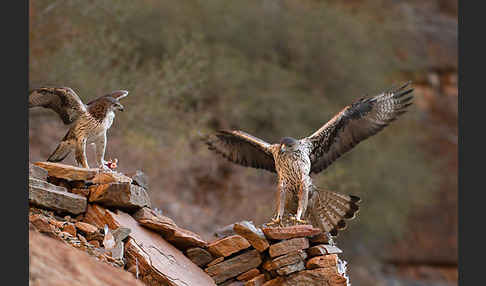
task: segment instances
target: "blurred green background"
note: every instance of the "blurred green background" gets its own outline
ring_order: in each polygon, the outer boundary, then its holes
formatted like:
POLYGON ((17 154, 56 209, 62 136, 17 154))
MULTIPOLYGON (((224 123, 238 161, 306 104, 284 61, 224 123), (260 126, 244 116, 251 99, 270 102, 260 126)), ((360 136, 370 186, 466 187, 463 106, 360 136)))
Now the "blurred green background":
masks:
MULTIPOLYGON (((128 173, 140 169, 149 176, 152 204, 180 224, 210 240, 215 229, 240 220, 252 220, 256 223, 267 222, 273 212, 277 177, 265 171, 236 166, 209 152, 198 138, 219 128, 238 128, 273 143, 285 135, 299 138, 309 135, 356 98, 372 95, 407 80, 414 80, 416 103, 408 113, 376 136, 364 141, 322 173, 314 177, 315 184, 339 192, 358 195, 362 198, 360 214, 336 240, 348 264, 352 285, 456 285, 457 275, 457 165, 457 3, 453 1, 402 1, 380 0, 326 1, 249 0, 245 1, 205 0, 158 1, 146 0, 64 1, 30 0, 29 33, 29 89, 45 85, 70 86, 85 101, 116 89, 127 89, 131 93, 123 101, 125 112, 119 113, 108 135, 107 158, 119 158, 119 171, 128 173)), ((30 161, 46 160, 67 129, 52 111, 37 109, 29 112, 30 161)), ((92 150, 88 150, 91 165, 94 164, 92 150)), ((65 162, 75 163, 71 155, 65 162)))

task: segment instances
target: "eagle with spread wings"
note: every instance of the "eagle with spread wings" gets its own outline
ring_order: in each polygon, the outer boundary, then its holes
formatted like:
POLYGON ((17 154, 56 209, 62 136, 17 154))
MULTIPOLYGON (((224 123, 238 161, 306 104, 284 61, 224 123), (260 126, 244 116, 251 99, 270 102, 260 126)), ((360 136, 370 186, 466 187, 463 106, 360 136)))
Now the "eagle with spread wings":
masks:
POLYGON ((86 155, 86 145, 90 143, 95 144, 96 148, 96 158, 98 166, 103 169, 109 170, 104 159, 107 138, 106 133, 111 126, 114 119, 116 110, 124 111, 124 106, 118 101, 128 95, 128 91, 124 90, 117 90, 105 95, 99 97, 89 102, 85 105, 74 91, 74 90, 68 87, 42 87, 34 89, 29 92, 29 108, 38 107, 42 107, 50 109, 56 112, 64 123, 71 126, 67 133, 54 151, 47 160, 50 162, 59 162, 63 160, 70 154, 72 150, 75 150, 75 159, 78 164, 85 168, 89 168, 86 155))
POLYGON ((282 138, 279 143, 272 144, 239 130, 222 130, 204 139, 210 149, 232 162, 243 166, 263 169, 278 174, 278 187, 276 209, 276 213, 272 220, 271 224, 283 225, 283 217, 288 218, 291 223, 309 223, 336 237, 338 232, 346 227, 345 219, 353 219, 358 211, 360 198, 352 195, 346 195, 319 188, 313 184, 310 175, 319 173, 327 168, 336 160, 350 150, 360 142, 376 134, 405 112, 411 103, 412 95, 406 96, 414 90, 409 87, 410 81, 397 88, 392 88, 376 96, 362 98, 347 106, 343 109, 324 125, 308 137, 297 139, 286 137, 282 138))

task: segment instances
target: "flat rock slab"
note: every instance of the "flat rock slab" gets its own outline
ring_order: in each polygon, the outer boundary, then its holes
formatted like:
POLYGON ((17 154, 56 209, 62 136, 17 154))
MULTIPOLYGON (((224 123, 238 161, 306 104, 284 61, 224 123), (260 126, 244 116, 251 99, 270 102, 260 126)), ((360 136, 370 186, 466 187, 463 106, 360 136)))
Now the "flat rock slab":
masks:
POLYGON ((238 252, 242 250, 250 247, 250 243, 246 239, 239 235, 233 235, 218 240, 213 242, 208 245, 208 249, 213 255, 217 257, 221 256, 226 257, 234 253, 238 252))
POLYGON ((278 243, 274 244, 269 247, 269 252, 271 258, 279 256, 295 251, 308 248, 309 246, 309 242, 307 238, 292 238, 294 239, 285 240, 278 243))
POLYGON ((147 207, 144 207, 133 214, 133 217, 143 226, 156 231, 161 234, 167 240, 173 244, 177 247, 184 250, 193 247, 205 247, 208 243, 198 235, 188 230, 180 228, 175 224, 173 220, 160 214, 153 210, 147 207))
POLYGON ((269 263, 264 264, 264 269, 268 271, 276 270, 276 269, 289 265, 298 263, 305 260, 308 256, 305 250, 297 250, 275 258, 270 261, 269 262, 269 263))
POLYGON ((47 180, 48 175, 48 171, 45 169, 33 164, 29 162, 29 177, 31 177, 42 180, 47 180))
POLYGON ((110 183, 108 184, 94 185, 90 187, 90 191, 89 202, 94 202, 105 206, 118 208, 126 210, 130 210, 142 208, 147 206, 150 207, 150 199, 146 191, 141 187, 128 183, 110 183))
POLYGON ((213 256, 206 250, 202 248, 198 247, 193 247, 195 248, 190 248, 186 250, 186 256, 197 265, 201 267, 205 266, 206 265, 213 260, 213 256))
POLYGON ((70 193, 63 187, 56 186, 41 180, 33 178, 29 178, 29 203, 41 207, 53 210, 62 213, 68 213, 76 215, 80 214, 86 211, 87 205, 87 201, 85 197, 70 193))
POLYGON ((332 254, 328 255, 318 256, 312 258, 307 261, 306 266, 307 269, 323 268, 330 267, 337 267, 337 261, 338 259, 337 254, 332 254))
POLYGON ((81 180, 86 181, 91 179, 95 177, 95 175, 99 172, 99 168, 89 168, 91 169, 77 167, 63 164, 59 163, 49 162, 35 162, 34 164, 38 166, 47 170, 48 172, 48 176, 65 179, 70 181, 75 180, 81 180))
POLYGON ((256 250, 251 250, 246 252, 227 260, 207 268, 205 270, 214 280, 216 283, 220 283, 237 276, 251 269, 259 266, 262 262, 259 252, 256 250))
POLYGON ((342 250, 341 250, 335 246, 327 244, 323 244, 315 246, 314 246, 307 249, 307 253, 308 253, 310 257, 325 255, 331 254, 335 254, 342 253, 342 250))
POLYGON ((246 286, 262 286, 266 280, 264 274, 261 274, 255 277, 250 280, 249 280, 243 285, 246 286))
POLYGON ((119 183, 132 183, 133 180, 129 177, 128 177, 121 173, 113 171, 102 171, 100 170, 94 177, 91 181, 92 183, 97 184, 119 183))
POLYGON ((270 239, 279 240, 296 238, 303 237, 308 237, 317 235, 321 233, 321 230, 310 225, 294 225, 296 226, 280 227, 263 227, 262 230, 266 237, 270 239))
POLYGON ((282 267, 276 270, 277 274, 282 275, 280 276, 285 276, 295 272, 297 272, 305 269, 305 265, 303 261, 299 261, 298 263, 285 266, 282 267))
POLYGON ((328 270, 332 268, 319 268, 311 270, 304 270, 297 273, 292 274, 287 277, 285 283, 281 285, 295 285, 318 286, 324 285, 335 286, 346 286, 347 280, 346 278, 340 275, 336 274, 328 270))
POLYGON ((242 221, 233 225, 234 232, 243 237, 256 249, 260 252, 264 251, 269 247, 269 243, 265 237, 263 231, 259 228, 255 227, 253 223, 249 221, 242 221))
POLYGON ((156 231, 164 235, 169 235, 173 233, 177 227, 177 226, 173 220, 167 217, 160 214, 148 207, 142 208, 132 215, 134 219, 143 226, 156 231))
POLYGON ((101 228, 106 223, 112 230, 121 227, 129 228, 131 231, 125 244, 125 257, 128 269, 138 265, 139 273, 139 279, 148 285, 165 285, 176 286, 199 285, 204 286, 209 285, 216 286, 214 282, 208 275, 181 252, 157 233, 141 226, 135 219, 125 212, 118 210, 115 213, 105 209, 98 207, 91 214, 87 213, 86 217, 97 222, 96 225, 101 228), (97 214, 99 216, 95 219, 91 218, 97 214))

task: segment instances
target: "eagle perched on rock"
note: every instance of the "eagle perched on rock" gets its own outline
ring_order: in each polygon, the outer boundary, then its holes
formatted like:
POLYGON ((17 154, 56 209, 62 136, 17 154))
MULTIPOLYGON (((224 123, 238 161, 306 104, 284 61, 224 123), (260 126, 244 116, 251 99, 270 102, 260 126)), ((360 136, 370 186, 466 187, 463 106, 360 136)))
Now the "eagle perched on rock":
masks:
POLYGON ((117 90, 97 98, 85 105, 71 88, 67 87, 42 87, 31 90, 29 94, 29 108, 36 107, 42 107, 52 109, 57 113, 65 124, 72 124, 67 133, 52 154, 48 158, 48 162, 59 162, 68 156, 73 149, 75 150, 75 158, 77 163, 85 168, 89 168, 86 155, 86 144, 91 143, 96 144, 96 157, 97 163, 100 168, 108 170, 104 157, 106 146, 106 132, 112 125, 115 115, 116 110, 124 111, 124 107, 118 100, 127 96, 128 91, 124 90, 117 90))
POLYGON ((244 132, 235 130, 230 131, 222 130, 213 135, 207 137, 205 141, 209 148, 234 163, 249 167, 265 169, 278 175, 278 186, 276 212, 271 223, 282 225, 284 216, 292 223, 309 223, 329 233, 333 236, 337 236, 338 230, 346 228, 345 219, 352 219, 359 210, 357 203, 361 200, 357 196, 341 194, 319 188, 313 185, 310 175, 319 173, 327 168, 337 159, 365 139, 376 134, 402 114, 406 112, 406 108, 411 104, 412 95, 408 96, 413 90, 408 82, 397 88, 393 88, 376 96, 359 99, 344 108, 322 127, 309 136, 301 139, 296 139, 289 137, 284 137, 279 143, 271 144, 244 132))

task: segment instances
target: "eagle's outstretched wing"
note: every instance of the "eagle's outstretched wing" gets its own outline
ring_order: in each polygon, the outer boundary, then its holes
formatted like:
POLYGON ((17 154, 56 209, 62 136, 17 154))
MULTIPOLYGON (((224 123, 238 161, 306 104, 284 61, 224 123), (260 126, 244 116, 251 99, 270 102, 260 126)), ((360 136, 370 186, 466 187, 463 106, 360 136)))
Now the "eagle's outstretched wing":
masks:
POLYGON ((270 149, 271 144, 242 131, 233 130, 233 131, 222 130, 213 135, 205 138, 205 142, 209 147, 209 149, 218 153, 230 161, 244 166, 264 169, 272 172, 276 172, 274 159, 270 149))
POLYGON ((116 100, 119 100, 127 96, 129 92, 125 90, 115 90, 117 91, 112 91, 111 93, 104 95, 94 99, 87 103, 87 105, 91 105, 93 103, 103 98, 110 97, 116 100))
POLYGON ((351 149, 357 144, 363 140, 377 133, 400 115, 406 112, 406 108, 412 103, 410 101, 414 96, 403 97, 414 90, 408 87, 410 81, 398 88, 386 91, 379 95, 373 97, 361 98, 345 108, 317 131, 308 137, 301 139, 308 141, 311 145, 311 173, 318 173, 327 168, 332 162, 351 149))
POLYGON ((51 109, 58 113, 64 123, 69 124, 75 121, 82 113, 86 112, 86 107, 75 92, 70 87, 43 87, 34 89, 29 92, 29 108, 39 106, 51 109))

